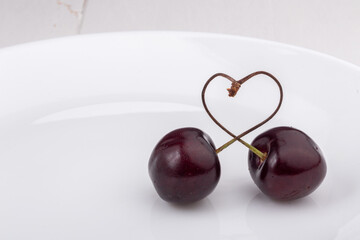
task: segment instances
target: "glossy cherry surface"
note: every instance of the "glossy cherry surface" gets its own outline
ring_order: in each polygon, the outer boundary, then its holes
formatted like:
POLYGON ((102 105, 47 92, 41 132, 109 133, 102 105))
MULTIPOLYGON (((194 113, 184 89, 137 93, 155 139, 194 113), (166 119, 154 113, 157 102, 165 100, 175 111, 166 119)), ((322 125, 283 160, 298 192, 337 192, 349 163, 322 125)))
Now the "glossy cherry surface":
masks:
POLYGON ((182 128, 173 131, 164 136, 155 147, 150 157, 149 164, 149 171, 150 177, 159 196, 165 201, 177 203, 189 203, 197 201, 205 197, 213 191, 219 181, 220 175, 220 165, 214 144, 210 137, 202 131, 196 128, 182 128))
POLYGON ((267 157, 263 162, 254 154, 250 151, 248 161, 250 174, 256 184, 262 192, 274 199, 283 200, 290 200, 303 197, 314 191, 322 182, 326 174, 326 164, 322 152, 314 141, 302 131, 289 127, 279 127, 268 130, 256 137, 252 143, 253 146, 263 152, 267 152, 267 157))

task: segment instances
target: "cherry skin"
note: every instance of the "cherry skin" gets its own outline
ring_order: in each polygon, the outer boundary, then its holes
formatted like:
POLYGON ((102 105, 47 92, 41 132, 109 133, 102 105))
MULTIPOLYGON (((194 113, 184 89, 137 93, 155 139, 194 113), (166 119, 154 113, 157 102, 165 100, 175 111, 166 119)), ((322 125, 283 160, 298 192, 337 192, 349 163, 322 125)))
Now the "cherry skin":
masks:
POLYGON ((165 201, 182 204, 194 202, 204 198, 212 192, 218 183, 220 176, 220 165, 214 144, 210 137, 202 131, 196 128, 182 128, 173 131, 164 136, 155 147, 150 157, 148 168, 150 177, 159 196, 165 201))
POLYGON ((260 158, 251 152, 249 152, 248 161, 250 174, 255 183, 263 193, 276 200, 292 200, 306 196, 314 191, 322 182, 326 174, 326 164, 322 152, 314 141, 302 131, 289 127, 279 127, 268 130, 256 137, 252 143, 253 146, 263 152, 267 153, 266 159, 261 162, 260 158))

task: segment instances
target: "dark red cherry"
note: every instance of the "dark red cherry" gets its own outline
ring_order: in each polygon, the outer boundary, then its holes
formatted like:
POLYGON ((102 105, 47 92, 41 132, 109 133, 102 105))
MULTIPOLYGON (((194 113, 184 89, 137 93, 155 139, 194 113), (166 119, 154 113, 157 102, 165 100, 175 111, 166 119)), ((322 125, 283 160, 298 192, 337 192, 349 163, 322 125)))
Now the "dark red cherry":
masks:
POLYGON ((269 130, 256 137, 251 145, 263 152, 267 153, 266 159, 262 162, 260 158, 250 151, 248 161, 250 174, 256 184, 262 192, 274 199, 281 200, 290 200, 303 197, 314 191, 322 182, 326 174, 326 164, 321 151, 315 142, 303 132, 294 128, 288 127, 278 127, 269 130))
POLYGON ((214 144, 210 137, 201 130, 194 128, 182 128, 173 131, 164 136, 155 147, 150 157, 148 168, 151 179, 157 192, 162 199, 169 202, 180 203, 189 203, 197 201, 204 198, 212 192, 218 183, 220 176, 220 165, 214 144))

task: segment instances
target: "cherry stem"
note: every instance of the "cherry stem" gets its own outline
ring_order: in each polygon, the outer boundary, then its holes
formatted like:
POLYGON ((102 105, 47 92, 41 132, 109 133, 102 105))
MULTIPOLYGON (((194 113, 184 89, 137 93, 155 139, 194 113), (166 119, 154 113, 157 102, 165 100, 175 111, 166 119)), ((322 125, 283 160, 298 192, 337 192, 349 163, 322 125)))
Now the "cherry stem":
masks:
POLYGON ((222 129, 231 136, 234 138, 227 142, 217 149, 216 148, 216 153, 218 153, 225 149, 237 140, 247 147, 263 161, 267 158, 267 153, 264 153, 254 147, 241 139, 244 136, 253 131, 267 122, 274 117, 279 110, 281 106, 283 98, 283 92, 282 87, 279 81, 271 74, 267 72, 263 71, 259 71, 252 73, 245 77, 237 81, 231 77, 226 74, 222 73, 218 73, 209 78, 205 84, 202 91, 202 102, 205 110, 212 120, 222 129), (228 89, 230 97, 234 97, 240 88, 242 84, 251 78, 255 76, 261 74, 265 75, 274 80, 278 87, 280 92, 280 97, 279 102, 275 110, 269 117, 237 136, 224 127, 211 113, 208 108, 205 99, 205 93, 208 86, 211 81, 217 77, 221 76, 227 79, 232 82, 232 86, 228 89))

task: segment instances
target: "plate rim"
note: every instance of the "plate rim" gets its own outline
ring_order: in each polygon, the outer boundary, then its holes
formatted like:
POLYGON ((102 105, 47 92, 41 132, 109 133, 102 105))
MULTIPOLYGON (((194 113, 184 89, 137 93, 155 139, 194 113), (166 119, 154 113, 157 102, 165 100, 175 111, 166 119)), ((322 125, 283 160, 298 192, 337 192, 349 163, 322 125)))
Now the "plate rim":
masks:
POLYGON ((98 37, 106 37, 112 35, 117 35, 123 37, 129 37, 139 35, 143 35, 147 37, 165 35, 173 37, 207 38, 222 39, 231 39, 235 40, 242 41, 254 42, 260 44, 272 45, 278 47, 292 50, 312 55, 332 61, 352 69, 360 72, 360 66, 350 62, 326 53, 308 48, 300 46, 267 39, 253 37, 241 35, 227 34, 222 33, 206 32, 177 31, 176 31, 141 31, 116 31, 96 33, 83 34, 71 35, 45 39, 13 45, 0 48, 0 59, 2 54, 13 51, 20 50, 24 48, 38 47, 44 44, 58 44, 64 41, 86 39, 98 37))

